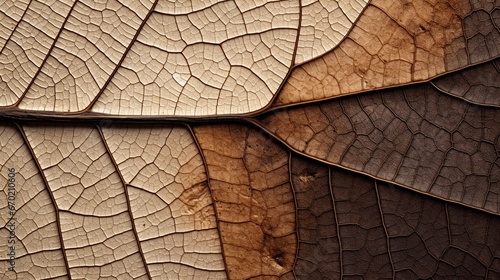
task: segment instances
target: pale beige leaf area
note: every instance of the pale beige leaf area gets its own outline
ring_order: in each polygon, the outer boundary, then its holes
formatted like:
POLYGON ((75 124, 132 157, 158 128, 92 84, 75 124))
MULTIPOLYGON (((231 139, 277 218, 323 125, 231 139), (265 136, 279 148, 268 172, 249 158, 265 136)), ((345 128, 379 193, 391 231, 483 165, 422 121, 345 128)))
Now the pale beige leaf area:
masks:
POLYGON ((127 279, 145 278, 192 279, 226 279, 224 265, 212 201, 207 184, 207 178, 201 157, 189 131, 184 127, 117 127, 102 129, 91 126, 24 126, 21 131, 12 126, 4 124, 2 137, 9 140, 2 144, 2 160, 19 170, 18 178, 28 178, 18 182, 17 212, 16 216, 19 227, 16 232, 19 244, 24 244, 17 249, 20 278, 24 270, 34 278, 43 278, 44 274, 86 279, 98 279, 104 277, 127 279), (50 264, 54 269, 34 265, 43 260, 60 260, 60 265, 50 264), (38 191, 21 189, 38 186, 38 191), (24 145, 23 133, 28 141, 24 145), (26 159, 30 160, 23 165, 19 165, 26 159), (38 167, 42 170, 41 174, 36 172, 38 167))
POLYGON ((146 262, 151 269, 151 277, 183 278, 192 276, 196 279, 225 278, 224 268, 212 200, 207 184, 207 179, 201 156, 188 130, 184 127, 162 127, 158 126, 148 127, 128 127, 123 127, 103 129, 103 133, 126 184, 130 198, 130 206, 138 237, 141 242, 146 262))
POLYGON ((75 1, 47 3, 32 1, 26 8, 24 16, 19 19, 19 11, 5 3, 4 13, 13 13, 12 18, 1 29, 5 41, 0 56, 0 106, 13 106, 20 109, 55 112, 77 112, 88 111, 113 115, 168 115, 193 116, 238 114, 256 111, 266 107, 278 92, 293 65, 312 59, 334 48, 346 35, 367 4, 365 0, 341 1, 247 1, 113 1, 100 2, 90 1, 75 1), (11 30, 17 19, 18 27, 11 30))
POLYGON ((15 168, 16 213, 15 214, 17 227, 15 231, 18 241, 14 244, 7 242, 10 234, 8 225, 10 221, 9 209, 8 198, 8 188, 4 188, 0 194, 1 208, 0 222, 2 226, 0 230, 1 235, 0 244, 2 251, 1 261, 2 265, 2 274, 11 279, 31 279, 35 278, 44 279, 68 276, 64 261, 64 253, 61 246, 61 240, 58 234, 59 223, 57 217, 56 207, 51 199, 50 190, 46 188, 43 179, 29 150, 29 146, 25 144, 20 132, 16 126, 3 123, 0 129, 0 156, 3 164, 0 177, 3 183, 8 181, 9 169, 15 168), (6 264, 7 254, 9 246, 16 246, 17 263, 24 263, 23 266, 16 267, 16 274, 8 274, 6 264))

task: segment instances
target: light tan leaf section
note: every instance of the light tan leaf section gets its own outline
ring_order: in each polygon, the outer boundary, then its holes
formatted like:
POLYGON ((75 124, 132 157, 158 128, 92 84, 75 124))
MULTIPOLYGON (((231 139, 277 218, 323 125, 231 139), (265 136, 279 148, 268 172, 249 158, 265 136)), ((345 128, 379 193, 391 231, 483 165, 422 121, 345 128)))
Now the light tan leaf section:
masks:
POLYGON ((65 266, 62 248, 58 232, 58 223, 54 206, 49 193, 28 148, 16 127, 5 123, 0 123, 0 159, 1 163, 0 178, 2 189, 0 193, 0 249, 2 253, 0 257, 0 265, 2 269, 2 279, 51 279, 68 276, 65 266), (16 272, 10 271, 11 266, 16 272))
POLYGON ((150 16, 117 72, 92 109, 93 112, 124 115, 206 115, 243 113, 260 109, 268 104, 288 73, 292 63, 299 22, 299 1, 290 1, 259 1, 255 2, 217 1, 210 5, 187 1, 189 5, 165 1, 159 2, 154 13, 150 16))
POLYGON ((218 223, 226 261, 229 279, 247 279, 254 278, 276 279, 283 274, 292 270, 294 262, 297 244, 295 229, 295 205, 289 177, 289 160, 287 152, 257 130, 237 125, 195 127, 195 133, 205 157, 210 177, 210 187, 215 202, 218 219, 218 223))
MULTIPOLYGON (((202 159, 188 129, 184 127, 143 126, 139 127, 108 127, 103 129, 84 125, 70 126, 48 125, 26 125, 21 130, 25 135, 28 146, 19 130, 13 126, 2 124, 0 157, 3 162, 1 180, 5 183, 1 193, 2 201, 8 202, 8 168, 16 168, 16 206, 18 210, 15 214, 17 243, 15 251, 17 276, 50 278, 62 276, 78 279, 100 279, 104 278, 139 279, 226 279, 226 275, 213 204, 202 159)), ((0 230, 6 238, 1 238, 2 252, 8 251, 9 221, 10 215, 9 204, 1 203, 2 226, 0 230)), ((2 254, 0 262, 9 267, 9 256, 2 254)), ((9 277, 16 277, 16 273, 9 273, 9 277)))
MULTIPOLYGON (((60 1, 38 1, 34 0, 30 2, 25 13, 20 19, 13 31, 5 30, 2 23, 2 32, 12 32, 9 38, 1 49, 0 58, 0 106, 12 105, 19 101, 30 86, 38 71, 44 64, 44 60, 50 53, 52 44, 55 42, 58 33, 64 24, 64 20, 68 15, 74 2, 70 0, 60 1)), ((1 8, 10 6, 6 2, 1 8)), ((5 12, 15 12, 10 9, 5 12)))
POLYGON ((54 198, 59 213, 63 244, 68 263, 69 275, 82 279, 96 279, 107 277, 130 279, 138 278, 147 279, 146 269, 141 259, 140 250, 135 239, 130 216, 127 210, 127 200, 123 185, 110 157, 107 153, 97 130, 90 127, 36 126, 25 126, 24 131, 38 161, 54 198))
POLYGON ((3 49, 7 41, 14 31, 15 28, 21 19, 28 6, 29 2, 28 0, 22 0, 24 1, 16 0, 8 0, 1 3, 0 4, 0 50, 3 49))
POLYGON ((212 200, 202 159, 189 131, 185 127, 155 126, 121 126, 110 128, 104 128, 103 131, 106 141, 127 186, 131 211, 141 246, 152 277, 160 279, 225 279, 226 275, 212 200))
MULTIPOLYGON (((153 5, 152 1, 117 0, 105 1, 95 1, 83 0, 75 3, 65 23, 58 32, 57 39, 51 48, 51 52, 45 58, 44 64, 38 67, 38 73, 32 79, 32 84, 27 88, 23 89, 25 95, 19 104, 20 109, 66 112, 72 112, 84 110, 103 89, 132 42, 137 31, 153 5)), ((52 6, 55 12, 59 11, 52 6)))
POLYGON ((345 40, 334 50, 323 56, 299 67, 294 70, 276 101, 276 105, 280 105, 315 100, 366 91, 429 79, 446 72, 455 70, 470 64, 488 60, 500 54, 500 33, 494 27, 493 19, 490 15, 494 10, 494 5, 482 5, 486 0, 476 2, 472 8, 468 0, 396 1, 374 0, 369 5, 345 40))
POLYGON ((292 66, 317 57, 334 48, 347 34, 366 6, 368 0, 329 1, 321 0, 301 0, 214 1, 117 1, 52 1, 34 0, 28 4, 7 2, 1 6, 0 14, 7 18, 0 28, 0 46, 5 45, 0 54, 0 106, 16 106, 20 109, 56 112, 74 112, 89 111, 117 115, 171 115, 188 116, 238 114, 255 111, 267 106, 284 82, 292 66))
POLYGON ((300 32, 295 60, 296 64, 302 63, 322 55, 337 46, 344 38, 348 33, 352 26, 368 3, 368 0, 337 1, 325 0, 305 0, 301 2, 301 21, 300 32))

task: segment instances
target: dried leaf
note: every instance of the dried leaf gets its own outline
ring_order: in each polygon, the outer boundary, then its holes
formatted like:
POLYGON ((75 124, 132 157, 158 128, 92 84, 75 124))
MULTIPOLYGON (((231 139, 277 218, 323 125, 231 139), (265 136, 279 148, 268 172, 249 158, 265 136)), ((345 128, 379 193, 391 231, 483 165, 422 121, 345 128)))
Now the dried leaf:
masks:
POLYGON ((500 107, 500 96, 499 92, 500 84, 500 60, 498 58, 492 61, 467 68, 463 70, 440 77, 431 82, 436 88, 450 95, 462 98, 469 102, 481 105, 493 106, 500 107))
POLYGON ((4 15, 14 14, 1 30, 5 37, 0 58, 0 64, 4 70, 0 72, 0 106, 14 106, 20 109, 54 112, 93 112, 117 115, 178 115, 187 116, 241 114, 259 110, 268 105, 280 88, 293 65, 321 55, 335 47, 346 35, 367 4, 367 0, 355 0, 338 3, 334 1, 270 1, 240 2, 236 1, 178 2, 152 0, 144 1, 116 1, 97 2, 72 0, 53 4, 34 2, 19 8, 24 10, 24 16, 19 18, 6 2, 2 10, 4 15), (36 26, 44 26, 41 31, 36 26))
POLYGON ((370 3, 348 36, 336 49, 317 59, 295 68, 276 101, 276 106, 306 102, 401 85, 414 82, 428 80, 442 74, 500 56, 500 26, 495 23, 498 12, 498 2, 494 5, 485 0, 468 2, 460 0, 448 1, 393 1, 375 0, 370 3))
POLYGON ((274 0, 252 1, 166 1, 8 0, 0 3, 0 180, 4 187, 0 193, 1 273, 5 279, 339 279, 357 278, 370 279, 496 279, 500 277, 500 121, 499 110, 500 2, 487 0, 373 1, 274 0))
POLYGON ((500 176, 500 158, 497 152, 500 148, 500 111, 496 108, 477 106, 441 93, 431 86, 424 84, 395 89, 380 91, 301 107, 278 110, 264 115, 257 123, 298 152, 334 165, 367 174, 375 178, 397 184, 436 197, 449 200, 494 213, 500 214, 499 180, 500 176))

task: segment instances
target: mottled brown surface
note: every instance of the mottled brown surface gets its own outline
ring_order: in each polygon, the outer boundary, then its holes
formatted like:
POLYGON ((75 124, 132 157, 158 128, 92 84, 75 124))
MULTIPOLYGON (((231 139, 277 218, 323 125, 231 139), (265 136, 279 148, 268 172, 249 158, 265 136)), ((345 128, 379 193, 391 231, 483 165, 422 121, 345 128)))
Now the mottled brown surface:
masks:
POLYGON ((275 101, 276 106, 345 95, 430 79, 446 72, 451 71, 498 56, 500 43, 499 26, 495 26, 493 17, 488 13, 495 11, 493 5, 486 5, 487 1, 472 1, 478 5, 471 6, 468 0, 444 1, 440 0, 426 1, 378 1, 372 1, 345 40, 337 48, 323 56, 294 69, 287 83, 275 101), (481 7, 482 2, 485 7, 481 7))
POLYGON ((288 153, 275 143, 257 130, 237 125, 210 126, 196 127, 195 132, 206 160, 211 189, 219 221, 219 229, 227 266, 228 276, 232 279, 245 279, 265 275, 277 277, 293 269, 296 247, 295 218, 294 199, 289 177, 288 153))
POLYGON ((349 97, 319 104, 275 111, 264 116, 259 120, 265 128, 296 150, 317 159, 402 185, 440 198, 447 199, 496 213, 500 213, 499 181, 500 177, 500 158, 498 154, 500 134, 500 111, 495 108, 480 107, 445 95, 428 85, 406 87, 396 90, 387 90, 355 97, 349 97))

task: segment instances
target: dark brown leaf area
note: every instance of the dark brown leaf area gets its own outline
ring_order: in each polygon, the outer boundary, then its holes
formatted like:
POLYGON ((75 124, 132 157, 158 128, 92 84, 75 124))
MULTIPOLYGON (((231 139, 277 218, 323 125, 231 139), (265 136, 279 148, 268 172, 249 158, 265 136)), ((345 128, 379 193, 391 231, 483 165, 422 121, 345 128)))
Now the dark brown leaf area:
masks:
POLYGON ((292 181, 296 199, 298 230, 298 252, 296 264, 294 271, 298 279, 339 279, 341 274, 341 253, 338 232, 336 214, 334 210, 333 199, 329 186, 329 172, 328 167, 313 161, 309 161, 299 157, 293 157, 291 165, 292 181))
POLYGON ((379 191, 382 209, 390 242, 391 253, 396 271, 396 278, 404 279, 427 278, 434 278, 491 279, 497 279, 499 275, 498 257, 500 256, 500 237, 498 233, 500 229, 500 220, 498 216, 490 216, 485 213, 434 199, 421 196, 415 193, 385 184, 379 184, 379 191))
POLYGON ((499 44, 500 40, 499 10, 500 1, 496 0, 494 4, 493 1, 471 1, 473 12, 464 19, 464 30, 470 62, 474 63, 498 56, 500 52, 499 44))
POLYGON ((298 279, 350 279, 445 279, 495 279, 499 278, 500 235, 500 218, 476 210, 426 197, 390 184, 376 181, 367 177, 332 167, 329 176, 328 166, 295 156, 292 162, 292 177, 297 200, 297 212, 299 248, 294 272, 298 279))
POLYGON ((339 227, 340 239, 342 244, 344 276, 345 279, 355 279, 361 277, 368 279, 392 278, 391 257, 387 248, 387 240, 378 202, 376 190, 374 186, 375 181, 363 176, 353 176, 343 171, 335 172, 332 172, 332 190, 335 201, 339 227))
POLYGON ((399 89, 382 91, 325 102, 320 104, 275 111, 263 116, 259 121, 262 126, 295 150, 317 159, 363 173, 448 200, 454 201, 496 213, 500 212, 499 184, 500 176, 500 160, 498 152, 500 145, 500 110, 493 108, 477 106, 443 94, 428 84, 423 84, 399 89))
POLYGON ((460 71, 443 76, 432 81, 433 85, 440 90, 451 95, 459 97, 477 104, 493 106, 500 106, 500 60, 498 58, 492 61, 465 69, 460 71))

